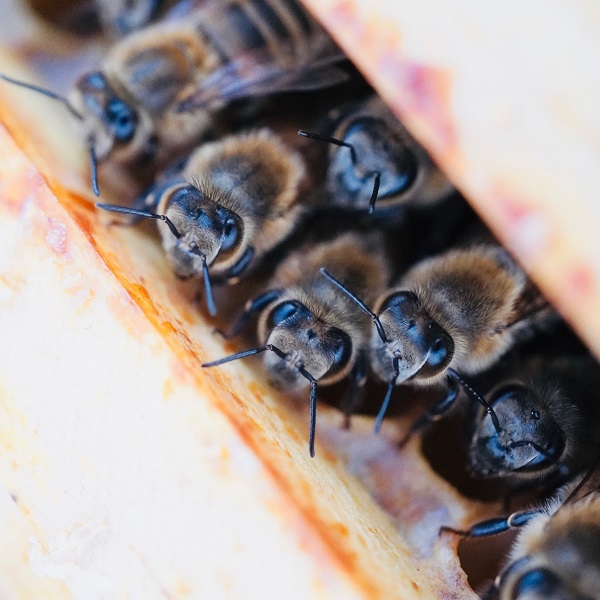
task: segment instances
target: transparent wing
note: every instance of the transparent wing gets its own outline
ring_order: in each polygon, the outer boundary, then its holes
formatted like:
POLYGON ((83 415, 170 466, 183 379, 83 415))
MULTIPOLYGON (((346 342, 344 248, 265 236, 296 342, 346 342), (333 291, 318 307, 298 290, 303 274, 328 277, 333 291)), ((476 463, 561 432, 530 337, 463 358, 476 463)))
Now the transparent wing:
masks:
POLYGON ((305 91, 334 86, 347 80, 349 75, 338 65, 344 58, 341 52, 328 40, 316 41, 308 55, 293 52, 290 47, 289 52, 282 52, 276 59, 265 48, 247 52, 242 56, 218 69, 200 82, 195 91, 180 103, 177 110, 182 111, 192 111, 199 108, 218 107, 233 100, 290 91, 305 91))
POLYGON ((577 483, 573 482, 574 487, 568 494, 562 505, 564 506, 583 499, 590 495, 600 491, 600 453, 594 463, 587 472, 578 478, 579 482, 577 483))

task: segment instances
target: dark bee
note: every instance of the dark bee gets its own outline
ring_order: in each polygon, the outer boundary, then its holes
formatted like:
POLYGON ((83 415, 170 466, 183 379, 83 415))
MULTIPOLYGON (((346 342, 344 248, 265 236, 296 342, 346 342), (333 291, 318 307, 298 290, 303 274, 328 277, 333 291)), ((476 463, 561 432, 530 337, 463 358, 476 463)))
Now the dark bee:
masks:
POLYGON ((331 143, 326 181, 329 202, 340 208, 358 210, 368 209, 371 214, 377 206, 380 211, 410 205, 429 206, 449 196, 454 189, 450 182, 437 168, 427 153, 412 137, 381 99, 375 96, 365 101, 351 106, 332 116, 332 126, 327 136, 301 130, 300 135, 331 143))
POLYGON ((593 392, 600 387, 600 367, 592 357, 566 357, 550 359, 538 356, 521 361, 504 369, 504 381, 494 387, 486 397, 499 419, 501 431, 495 430, 487 414, 477 414, 469 450, 470 470, 478 477, 501 478, 515 484, 542 482, 559 478, 580 471, 593 462, 600 442, 600 435, 596 425, 600 417, 600 406, 593 392))
POLYGON ((130 35, 113 46, 98 70, 84 74, 77 80, 68 99, 49 91, 2 76, 5 80, 34 89, 64 103, 81 124, 91 157, 94 192, 98 194, 95 173, 96 162, 111 158, 121 163, 139 168, 143 166, 161 164, 172 158, 174 152, 188 148, 211 128, 215 112, 234 100, 290 90, 306 90, 329 86, 346 79, 346 74, 333 65, 344 57, 322 28, 316 24, 295 0, 210 0, 186 14, 174 10, 176 15, 130 35))
POLYGON ((143 209, 97 204, 103 209, 163 220, 166 226, 160 229, 164 248, 176 276, 183 279, 204 275, 209 311, 215 314, 208 271, 221 281, 231 283, 249 272, 267 252, 281 242, 292 232, 301 216, 308 196, 305 168, 301 158, 270 130, 264 129, 259 131, 234 135, 203 145, 191 155, 182 171, 158 182, 140 203, 143 209))
POLYGON ((450 376, 453 386, 449 393, 433 411, 447 410, 457 396, 456 383, 460 384, 486 408, 497 427, 497 418, 486 402, 469 387, 460 374, 476 374, 489 367, 521 337, 525 336, 538 319, 550 312, 548 306, 520 268, 502 248, 490 244, 452 251, 417 263, 400 280, 398 284, 381 295, 375 303, 373 312, 355 295, 342 285, 329 272, 324 274, 360 306, 377 326, 371 335, 370 362, 372 370, 383 381, 388 383, 388 391, 376 424, 377 430, 388 404, 393 387, 407 381, 422 385, 432 384, 450 376))
POLYGON ((368 320, 353 302, 330 286, 319 274, 319 267, 324 264, 329 268, 336 271, 343 281, 360 289, 366 298, 374 299, 384 287, 388 273, 382 261, 382 243, 378 234, 345 233, 328 242, 305 245, 294 252, 279 266, 265 293, 248 303, 231 335, 239 333, 253 314, 260 313, 258 321, 258 340, 261 346, 203 365, 210 367, 265 351, 265 364, 269 377, 276 386, 289 390, 299 390, 311 385, 311 415, 309 445, 310 455, 314 456, 317 383, 329 385, 348 377, 358 385, 363 385, 365 378, 365 352, 368 342, 368 320))
POLYGON ((514 513, 507 518, 493 519, 479 523, 469 530, 461 531, 446 527, 441 530, 473 537, 482 537, 497 534, 513 528, 521 528, 513 548, 509 562, 483 596, 484 600, 591 600, 598 597, 600 585, 600 494, 597 467, 593 467, 578 483, 572 483, 560 489, 553 500, 543 507, 514 513))

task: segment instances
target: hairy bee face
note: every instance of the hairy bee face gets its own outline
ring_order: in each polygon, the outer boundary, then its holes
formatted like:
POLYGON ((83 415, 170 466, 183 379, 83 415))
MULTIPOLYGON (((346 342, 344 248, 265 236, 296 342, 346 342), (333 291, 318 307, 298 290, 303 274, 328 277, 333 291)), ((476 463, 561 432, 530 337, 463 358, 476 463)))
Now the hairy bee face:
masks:
POLYGON ((399 358, 397 384, 412 378, 425 380, 435 377, 444 371, 452 359, 454 348, 453 340, 425 311, 414 292, 395 292, 381 305, 379 318, 388 341, 382 342, 377 332, 373 332, 372 339, 373 357, 372 364, 378 376, 384 381, 391 381, 395 376, 393 361, 395 357, 399 358))
POLYGON ((297 300, 287 300, 273 307, 267 318, 267 328, 270 332, 266 343, 272 344, 285 353, 286 357, 282 359, 273 353, 268 353, 263 357, 270 376, 278 387, 289 389, 299 389, 308 385, 308 380, 299 372, 302 367, 317 380, 341 378, 346 373, 352 354, 352 341, 347 333, 316 318, 310 310, 297 300))
POLYGON ((378 195, 378 202, 383 202, 387 198, 397 196, 410 188, 416 178, 418 169, 418 159, 402 138, 392 132, 383 120, 371 117, 360 117, 347 128, 343 141, 353 146, 355 152, 354 156, 345 148, 337 149, 331 163, 328 177, 336 198, 344 205, 356 208, 366 208, 373 190, 375 173, 380 173, 380 185, 378 195))
POLYGON ((218 258, 225 258, 233 252, 239 244, 243 233, 243 223, 238 215, 213 201, 192 185, 184 185, 174 191, 168 201, 166 214, 180 234, 178 239, 167 228, 162 229, 163 244, 174 272, 181 280, 202 274, 204 259, 210 267, 218 258))
POLYGON ((482 417, 472 438, 470 449, 470 468, 474 474, 484 477, 493 477, 516 473, 534 474, 548 468, 560 459, 565 447, 564 435, 559 424, 548 410, 544 409, 537 395, 523 384, 510 384, 493 393, 490 403, 499 419, 501 431, 496 431, 488 414, 482 417))
POLYGON ((152 160, 155 150, 155 143, 150 120, 126 100, 122 99, 111 86, 103 73, 97 71, 83 75, 77 82, 72 93, 72 104, 82 115, 85 138, 93 144, 98 160, 103 160, 113 152, 125 158, 152 160))

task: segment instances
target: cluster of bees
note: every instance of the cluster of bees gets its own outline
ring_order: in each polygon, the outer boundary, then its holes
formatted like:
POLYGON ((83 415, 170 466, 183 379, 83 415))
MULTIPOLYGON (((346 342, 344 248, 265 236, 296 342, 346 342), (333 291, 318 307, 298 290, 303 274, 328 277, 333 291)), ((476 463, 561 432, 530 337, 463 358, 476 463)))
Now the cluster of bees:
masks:
POLYGON ((284 390, 310 390, 309 453, 315 454, 317 388, 349 380, 344 412, 359 411, 367 380, 377 380, 387 387, 374 426, 378 432, 396 386, 444 387, 440 399, 411 425, 400 446, 451 411, 463 392, 475 408, 468 413, 468 468, 475 477, 500 479, 509 491, 535 487, 554 494, 554 501, 460 531, 447 526, 442 533, 481 537, 522 526, 509 562, 483 596, 505 600, 545 598, 580 600, 600 597, 600 501, 597 472, 599 407, 592 393, 600 381, 600 369, 591 355, 556 345, 523 352, 533 338, 560 328, 560 319, 518 265, 479 225, 444 235, 446 207, 461 201, 457 192, 387 107, 363 84, 347 83, 356 76, 338 47, 296 0, 203 0, 180 2, 168 9, 157 0, 95 0, 111 33, 128 34, 116 41, 98 70, 80 76, 68 97, 3 76, 6 80, 42 93, 64 103, 81 126, 90 155, 93 190, 98 196, 97 165, 106 160, 159 174, 131 206, 98 203, 100 209, 158 221, 166 257, 178 279, 201 279, 209 315, 218 313, 212 286, 236 283, 262 270, 268 272, 226 336, 239 336, 255 317, 257 346, 203 365, 208 368, 261 353, 269 379, 284 390), (411 218, 421 223, 424 214, 431 243, 416 244, 411 218), (327 113, 310 120, 303 108, 315 97, 327 113), (239 127, 219 129, 224 116, 235 113, 239 127), (286 96, 285 115, 268 99, 286 96), (296 131, 307 123, 315 131, 296 131), (160 21, 146 24, 159 11, 160 21))

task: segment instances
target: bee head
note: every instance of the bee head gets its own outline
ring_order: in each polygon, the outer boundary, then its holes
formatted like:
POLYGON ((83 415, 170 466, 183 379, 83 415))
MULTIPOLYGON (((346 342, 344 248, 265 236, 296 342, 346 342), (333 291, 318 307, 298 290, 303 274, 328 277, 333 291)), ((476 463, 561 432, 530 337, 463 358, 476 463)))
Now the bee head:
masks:
POLYGON ((337 147, 333 156, 328 173, 329 181, 336 197, 345 205, 355 208, 366 208, 373 191, 374 179, 378 173, 377 202, 397 196, 410 188, 416 179, 418 168, 418 159, 401 137, 392 132, 384 120, 372 117, 362 116, 350 123, 343 135, 343 144, 349 148, 337 147))
POLYGON ((501 424, 501 432, 496 431, 488 414, 484 413, 478 423, 470 445, 470 468, 474 474, 484 477, 496 477, 511 474, 539 474, 559 461, 565 449, 565 437, 564 432, 552 413, 531 388, 521 383, 512 383, 503 386, 492 394, 490 402, 501 424))
POLYGON ((177 239, 166 229, 162 230, 163 244, 177 278, 185 279, 202 274, 203 258, 210 267, 217 259, 225 258, 235 251, 241 240, 243 233, 243 223, 239 215, 217 203, 195 186, 186 183, 168 191, 168 197, 160 202, 165 206, 164 213, 173 223, 180 235, 177 239))
POLYGON ((93 145, 98 161, 105 160, 111 153, 126 162, 142 159, 151 161, 156 151, 156 143, 150 118, 135 108, 132 102, 120 96, 101 71, 85 73, 76 83, 71 94, 72 104, 82 116, 82 123, 86 139, 93 145))
POLYGON ((420 380, 428 380, 441 374, 451 362, 454 352, 454 343, 450 335, 430 317, 415 294, 409 291, 395 292, 384 300, 379 310, 379 318, 385 339, 383 339, 380 330, 372 333, 373 367, 380 378, 385 381, 393 379, 395 372, 393 361, 397 359, 398 372, 397 383, 413 378, 420 380))
POLYGON ((307 385, 307 380, 300 370, 305 369, 317 380, 325 379, 331 382, 343 378, 349 369, 353 352, 353 345, 350 336, 339 328, 326 323, 316 317, 304 304, 294 299, 288 299, 274 305, 265 316, 264 326, 269 333, 267 343, 277 347, 285 354, 285 359, 271 353, 265 355, 265 362, 270 375, 276 385, 288 389, 298 389, 307 385))

